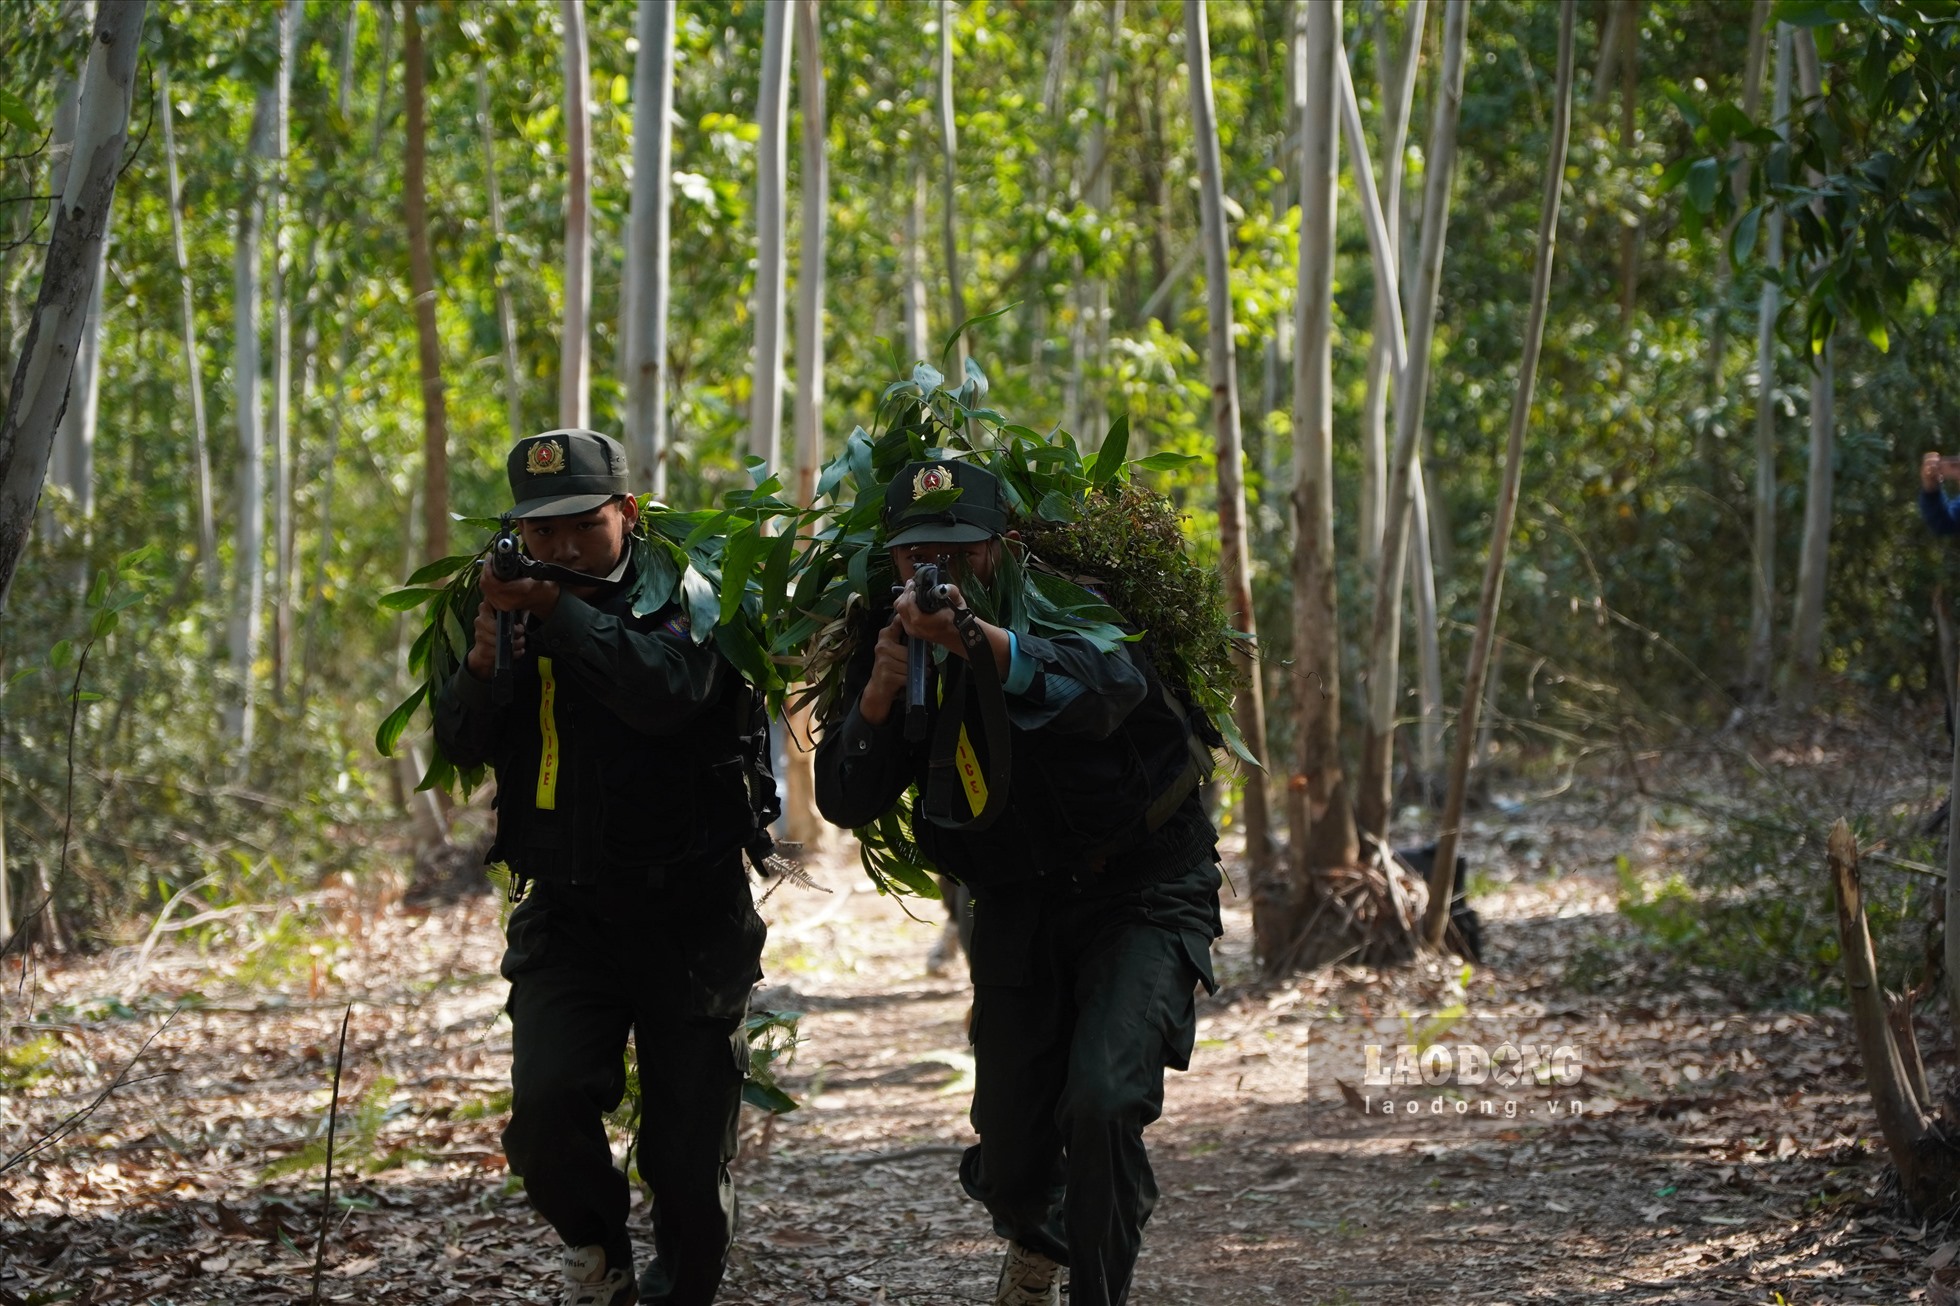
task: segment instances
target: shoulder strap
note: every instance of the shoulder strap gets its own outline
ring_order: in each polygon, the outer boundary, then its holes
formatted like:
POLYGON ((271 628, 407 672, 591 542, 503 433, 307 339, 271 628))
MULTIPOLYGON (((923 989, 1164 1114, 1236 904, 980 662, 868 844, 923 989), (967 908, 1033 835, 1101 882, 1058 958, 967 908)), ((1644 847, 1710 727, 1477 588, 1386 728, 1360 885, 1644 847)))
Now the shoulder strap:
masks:
POLYGON ((964 668, 949 664, 941 681, 944 693, 928 758, 927 780, 923 792, 923 815, 943 829, 980 831, 991 825, 1005 808, 1011 777, 1011 737, 1004 696, 992 648, 970 608, 960 608, 953 616, 966 655, 964 668), (959 757, 965 715, 964 704, 969 681, 975 691, 988 753, 982 806, 974 811, 966 778, 960 774, 962 766, 977 765, 977 760, 959 757), (963 819, 957 815, 955 796, 960 795, 972 817, 963 819))

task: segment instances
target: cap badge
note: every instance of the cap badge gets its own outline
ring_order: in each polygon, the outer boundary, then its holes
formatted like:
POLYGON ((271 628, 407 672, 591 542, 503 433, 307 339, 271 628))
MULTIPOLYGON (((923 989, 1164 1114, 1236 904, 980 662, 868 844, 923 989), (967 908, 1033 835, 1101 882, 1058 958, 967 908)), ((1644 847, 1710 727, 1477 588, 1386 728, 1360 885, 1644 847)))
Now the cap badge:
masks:
POLYGON ((915 501, 931 493, 954 488, 954 482, 950 473, 946 468, 939 466, 927 466, 919 470, 914 477, 912 488, 915 501))
POLYGON ((526 473, 534 475, 557 474, 566 468, 566 457, 563 445, 556 440, 541 440, 531 446, 527 453, 526 464, 526 473))

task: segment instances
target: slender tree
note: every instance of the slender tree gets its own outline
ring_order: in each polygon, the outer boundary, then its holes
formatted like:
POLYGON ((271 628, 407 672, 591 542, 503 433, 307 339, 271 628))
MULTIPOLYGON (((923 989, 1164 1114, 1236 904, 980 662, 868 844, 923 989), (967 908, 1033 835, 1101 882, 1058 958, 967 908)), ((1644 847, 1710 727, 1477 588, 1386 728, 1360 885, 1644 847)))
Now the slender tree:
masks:
POLYGON ((485 63, 479 61, 474 73, 479 131, 483 142, 488 215, 493 243, 492 274, 499 328, 507 425, 513 442, 530 434, 522 419, 522 380, 519 364, 516 320, 505 262, 508 247, 495 147, 495 129, 485 63))
MULTIPOLYGON (((1732 310, 1732 271, 1727 257, 1716 260, 1715 306, 1710 320, 1708 352, 1708 395, 1711 412, 1719 405, 1724 393, 1730 315, 1732 310)), ((1765 69, 1771 0, 1753 0, 1742 84, 1742 107, 1745 116, 1753 122, 1759 110, 1765 69)), ((1744 169, 1737 167, 1731 179, 1733 199, 1739 214, 1747 208, 1748 178, 1744 169)), ((1697 462, 1704 462, 1708 454, 1707 423, 1697 429, 1697 462)), ((1747 146, 1738 140, 1731 151, 1731 161, 1740 161, 1747 146)), ((1724 232, 1725 248, 1735 232, 1736 220, 1731 220, 1724 232)))
POLYGON ((1573 73, 1573 36, 1575 0, 1562 0, 1555 113, 1545 181, 1523 354, 1511 410, 1505 465, 1468 666, 1435 861, 1431 872, 1424 933, 1429 948, 1441 949, 1448 920, 1467 777, 1476 739, 1485 675, 1490 662, 1502 594, 1505 563, 1516 514, 1526 431, 1529 424, 1538 360, 1545 329, 1570 126, 1573 73))
MULTIPOLYGON (((1764 276, 1760 290, 1757 329, 1757 395, 1754 434, 1754 472, 1752 494, 1753 543, 1750 632, 1747 662, 1749 684, 1758 695, 1770 692, 1773 659, 1772 634, 1775 601, 1776 505, 1776 321, 1780 311, 1780 285, 1776 277, 1764 276)), ((1792 80, 1793 28, 1778 23, 1772 111, 1775 130, 1787 138, 1792 80)), ((1764 221, 1766 267, 1782 269, 1785 214, 1779 205, 1770 205, 1764 221)))
POLYGON ((77 130, 67 182, 56 204, 39 294, 16 362, 5 412, 0 417, 0 609, 4 604, 32 529, 33 518, 69 388, 73 364, 91 300, 127 136, 136 61, 146 8, 142 0, 105 6, 95 19, 80 95, 77 130))
MULTIPOLYGON (((51 457, 48 479, 65 493, 76 518, 76 533, 82 545, 69 579, 79 588, 86 575, 86 554, 92 508, 93 452, 98 410, 102 298, 110 231, 106 229, 93 280, 94 288, 76 359, 67 402, 51 457)), ((58 196, 65 190, 78 123, 82 67, 64 64, 56 86, 56 107, 51 137, 49 195, 58 196)), ((93 29, 94 0, 63 0, 59 10, 59 29, 65 38, 80 38, 93 29)), ((44 523, 51 535, 68 532, 44 505, 44 523)))
MULTIPOLYGON (((819 0, 796 0, 797 40, 799 44, 799 95, 802 108, 802 218, 795 353, 796 377, 793 418, 796 465, 794 484, 795 501, 804 508, 813 503, 823 450, 825 273, 828 190, 827 124, 819 0)), ((814 751, 809 745, 815 704, 806 701, 785 720, 790 741, 787 758, 785 821, 790 840, 815 849, 828 843, 828 826, 815 808, 814 751)))
POLYGON ((907 366, 926 359, 928 347, 928 297, 923 246, 927 197, 927 181, 923 163, 915 158, 913 162, 910 191, 903 230, 902 262, 905 280, 901 306, 907 366))
MULTIPOLYGON (((259 332, 263 226, 267 201, 266 188, 276 144, 277 88, 269 84, 257 94, 247 162, 246 192, 241 203, 234 257, 234 404, 239 446, 235 512, 238 524, 234 552, 235 578, 228 619, 228 646, 231 683, 225 714, 225 732, 238 748, 236 762, 241 772, 249 760, 255 739, 256 691, 253 670, 261 645, 265 571, 263 555, 265 523, 263 398, 259 332)), ((283 0, 276 18, 283 32, 283 0)))
POLYGON ((1230 277, 1230 250, 1210 61, 1205 0, 1185 0, 1186 42, 1209 301, 1208 354, 1215 444, 1221 568, 1234 627, 1249 638, 1236 646, 1246 686, 1234 707, 1239 732, 1259 764, 1243 776, 1244 825, 1255 915, 1267 917, 1266 925, 1254 925, 1263 943, 1276 950, 1285 943, 1290 895, 1279 871, 1269 809, 1264 698, 1256 649, 1256 620, 1252 599, 1240 408, 1230 277))
MULTIPOLYGON (((1834 482, 1835 442, 1835 386, 1833 342, 1827 337, 1812 353, 1810 383, 1810 425, 1805 507, 1790 655, 1794 686, 1803 694, 1813 689, 1821 665, 1823 616, 1827 585, 1834 482)), ((1811 30, 1803 28, 1794 37, 1795 68, 1803 95, 1812 112, 1817 112, 1822 99, 1821 68, 1811 30)), ((1819 222, 1829 221, 1821 200, 1812 200, 1812 210, 1819 222)), ((1813 186, 1823 179, 1813 171, 1807 173, 1813 186)))
MULTIPOLYGON (((1396 297, 1385 292, 1383 281, 1378 278, 1363 401, 1363 475, 1359 516, 1361 572, 1364 577, 1374 576, 1379 568, 1386 485, 1388 396, 1401 365, 1391 365, 1391 350, 1400 326, 1391 326, 1391 317, 1399 317, 1396 297)), ((1392 271, 1401 268, 1406 139, 1429 0, 1413 0, 1406 10, 1407 39, 1400 58, 1389 60, 1386 25, 1380 9, 1376 16, 1377 59, 1382 68, 1381 185, 1380 199, 1392 271)), ((1367 157, 1358 141, 1351 147, 1358 164, 1367 157)))
POLYGON ((561 346, 559 421, 563 427, 584 428, 589 425, 591 276, 590 173, 591 130, 590 125, 588 59, 583 0, 560 0, 564 37, 564 110, 568 136, 564 315, 561 346))
MULTIPOLYGON (((951 0, 938 0, 939 76, 938 108, 943 171, 942 234, 949 292, 950 330, 956 330, 966 322, 966 313, 957 240, 957 140, 954 110, 951 32, 954 16, 951 0)), ((955 341, 953 365, 963 373, 967 353, 964 338, 955 341)))
POLYGON ((198 560, 208 598, 216 598, 219 577, 208 430, 196 326, 193 287, 183 226, 183 205, 174 132, 174 107, 170 93, 169 68, 167 61, 159 66, 159 95, 164 139, 173 249, 179 276, 183 322, 184 352, 191 400, 193 445, 198 517, 198 560))
MULTIPOLYGON (((1316 872, 1356 861, 1358 842, 1340 750, 1339 625, 1333 525, 1332 437, 1332 322, 1341 14, 1339 0, 1304 6, 1304 64, 1301 70, 1307 98, 1301 124, 1298 170, 1301 220, 1295 334, 1293 527, 1293 618, 1297 761, 1294 781, 1288 785, 1292 873, 1299 901, 1310 899, 1316 872)), ((1291 939, 1259 939, 1257 947, 1269 966, 1281 962, 1291 939)))
POLYGON ((270 178, 272 264, 268 290, 274 316, 271 404, 271 427, 274 480, 272 507, 274 530, 272 681, 275 700, 283 701, 292 649, 295 584, 293 501, 293 456, 291 424, 292 316, 286 274, 291 255, 290 227, 287 219, 290 89, 303 3, 292 0, 281 6, 275 96, 274 150, 270 178))
POLYGON ((1409 303, 1408 365, 1399 377, 1395 401, 1396 439, 1391 454, 1381 569, 1377 577, 1367 683, 1367 708, 1357 806, 1361 828, 1377 838, 1386 838, 1390 798, 1395 710, 1400 694, 1399 653, 1402 592, 1409 543, 1413 469, 1422 420, 1448 224, 1449 197, 1456 167, 1457 124, 1461 105, 1468 11, 1468 0, 1449 0, 1445 13, 1442 65, 1425 155, 1424 219, 1416 279, 1409 303))
POLYGON ((645 0, 637 10, 638 49, 634 72, 633 187, 629 237, 627 361, 627 447, 632 464, 657 497, 665 494, 667 451, 667 329, 670 293, 673 86, 675 49, 675 6, 672 0, 645 0))
POLYGON ((424 424, 424 549, 430 558, 445 556, 448 549, 448 471, 447 418, 436 310, 433 264, 430 250, 425 179, 426 139, 426 72, 422 35, 415 2, 402 5, 406 109, 406 138, 403 192, 410 260, 411 290, 415 306, 424 424))
MULTIPOLYGON (((1641 0, 1620 0, 1625 11, 1621 29, 1621 48, 1615 67, 1621 82, 1621 95, 1619 111, 1619 143, 1623 165, 1631 171, 1635 165, 1634 153, 1639 140, 1637 120, 1641 0)), ((1630 329, 1636 304, 1641 225, 1637 211, 1626 213, 1619 226, 1620 296, 1619 309, 1622 330, 1630 329)))
POLYGON ((750 456, 761 458, 772 472, 780 470, 783 376, 783 327, 785 292, 787 107, 792 33, 789 24, 791 6, 779 3, 765 7, 758 115, 761 135, 757 151, 757 272, 755 290, 756 337, 751 411, 750 456))

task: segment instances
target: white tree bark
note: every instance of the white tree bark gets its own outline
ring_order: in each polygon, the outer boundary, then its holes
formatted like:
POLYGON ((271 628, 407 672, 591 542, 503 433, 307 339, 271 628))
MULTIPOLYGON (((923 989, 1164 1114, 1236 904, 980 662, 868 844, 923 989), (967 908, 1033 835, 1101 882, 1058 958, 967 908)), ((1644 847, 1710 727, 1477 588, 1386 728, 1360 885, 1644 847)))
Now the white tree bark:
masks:
POLYGON ((674 0, 641 0, 637 16, 638 49, 634 77, 634 174, 628 256, 627 405, 626 442, 632 467, 658 498, 666 493, 667 407, 666 342, 670 289, 673 82, 676 14, 674 0))
POLYGON ((500 335, 507 425, 513 442, 530 434, 522 420, 522 382, 517 349, 517 330, 508 279, 505 272, 506 237, 495 149, 495 131, 485 65, 479 63, 475 70, 478 124, 483 143, 488 214, 495 250, 493 276, 500 335))
POLYGON ((786 246, 786 187, 787 109, 792 33, 789 25, 790 5, 777 3, 765 7, 758 115, 761 135, 757 151, 757 272, 755 294, 756 336, 749 455, 761 458, 772 473, 781 470, 781 436, 784 375, 783 352, 786 246))
MULTIPOLYGON (((1747 664, 1749 685, 1756 694, 1768 694, 1772 677, 1776 536, 1776 321, 1780 311, 1780 287, 1774 279, 1765 276, 1761 285, 1757 327, 1757 397, 1754 450, 1751 616, 1747 664)), ((1772 118, 1777 132, 1787 138, 1792 84, 1793 30, 1788 24, 1777 24, 1772 118)), ((1765 267, 1782 268, 1785 216, 1780 206, 1771 205, 1765 217, 1765 267)))
POLYGON ((1357 805, 1361 829, 1378 838, 1386 837, 1392 778, 1393 731, 1400 690, 1400 621, 1413 499, 1412 471, 1421 429, 1448 224, 1449 197, 1456 167, 1456 130, 1461 104, 1468 12, 1468 0, 1448 0, 1444 24, 1443 61, 1425 156, 1426 175, 1421 250, 1410 305, 1408 363, 1398 383, 1395 402, 1396 436, 1390 462, 1381 569, 1377 577, 1367 679, 1368 717, 1365 729, 1357 805))
MULTIPOLYGON (((1297 764, 1288 788, 1291 870, 1297 892, 1307 898, 1318 870, 1353 863, 1359 849, 1340 748, 1339 612, 1333 530, 1332 413, 1332 327, 1341 10, 1338 0, 1305 5, 1303 85, 1307 96, 1301 123, 1299 164, 1300 230, 1294 395, 1293 602, 1297 764)), ((1262 957, 1276 958, 1283 940, 1263 940, 1262 957)))
POLYGON ((1547 162, 1529 312, 1510 420, 1505 465, 1482 590, 1477 624, 1467 670, 1445 805, 1430 881, 1424 931, 1429 948, 1440 950, 1448 922, 1467 776, 1477 736, 1477 721, 1501 603, 1505 565, 1519 495, 1525 435, 1530 419, 1536 369, 1545 329, 1571 118, 1575 0, 1562 0, 1556 100, 1550 155, 1547 162))
MULTIPOLYGON (((1810 691, 1820 670, 1824 605, 1826 597, 1834 483, 1834 349, 1829 339, 1811 360, 1809 457, 1803 530, 1793 624, 1791 656, 1795 683, 1800 692, 1810 691)), ((1812 33, 1806 28, 1795 35, 1794 48, 1799 86, 1806 100, 1814 102, 1822 95, 1820 66, 1812 33)), ((1821 203, 1813 200, 1813 210, 1823 217, 1821 203)), ((1812 184, 1820 179, 1811 172, 1812 184)))
POLYGON ((591 272, 590 189, 589 157, 591 147, 588 60, 583 0, 559 0, 564 36, 564 111, 567 130, 567 193, 563 328, 561 342, 559 421, 563 428, 589 427, 591 272))
MULTIPOLYGON (((1198 171, 1208 296, 1208 354, 1215 445, 1221 568, 1234 627, 1255 641, 1257 628, 1252 596, 1238 378, 1231 288, 1230 249, 1210 61, 1205 0, 1185 0, 1186 46, 1198 171)), ((1282 930, 1288 925, 1287 910, 1291 897, 1283 877, 1276 877, 1277 858, 1270 820, 1264 699, 1256 643, 1241 642, 1235 649, 1246 686, 1235 705, 1236 725, 1248 749, 1261 765, 1243 774, 1243 822, 1255 910, 1277 913, 1282 930)))

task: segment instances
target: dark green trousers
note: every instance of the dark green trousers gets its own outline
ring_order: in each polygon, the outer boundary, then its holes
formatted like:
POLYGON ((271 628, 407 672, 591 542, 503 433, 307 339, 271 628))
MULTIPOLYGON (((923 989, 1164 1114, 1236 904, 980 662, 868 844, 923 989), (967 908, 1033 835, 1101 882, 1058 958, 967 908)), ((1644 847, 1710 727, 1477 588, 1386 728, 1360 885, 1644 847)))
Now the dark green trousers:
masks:
POLYGON ((1181 878, 1146 888, 1094 896, 1015 888, 979 892, 973 908, 974 1042, 978 1078, 971 1118, 981 1142, 962 1157, 961 1184, 989 1210, 997 1233, 1069 1266, 1071 1306, 1117 1306, 1126 1301, 1142 1233, 1159 1195, 1143 1141, 1143 1129, 1161 1115, 1165 1067, 1187 1068, 1195 1038, 1195 985, 1210 985, 1209 942, 1218 932, 1216 865, 1208 861, 1181 878))
POLYGON ((602 1119, 625 1095, 624 1051, 629 1031, 634 1034, 642 1107, 637 1166, 653 1197, 654 1259, 641 1279, 643 1302, 651 1306, 709 1306, 721 1281, 736 1222, 736 1198, 727 1166, 733 1157, 748 1049, 741 1022, 761 949, 762 925, 750 905, 746 878, 737 864, 681 891, 539 886, 512 916, 503 971, 512 984, 509 1006, 514 1032, 512 1118, 502 1137, 511 1170, 524 1178, 528 1198, 569 1247, 604 1245, 610 1265, 632 1266, 628 1178, 615 1167, 602 1119))

